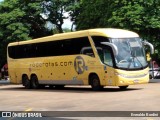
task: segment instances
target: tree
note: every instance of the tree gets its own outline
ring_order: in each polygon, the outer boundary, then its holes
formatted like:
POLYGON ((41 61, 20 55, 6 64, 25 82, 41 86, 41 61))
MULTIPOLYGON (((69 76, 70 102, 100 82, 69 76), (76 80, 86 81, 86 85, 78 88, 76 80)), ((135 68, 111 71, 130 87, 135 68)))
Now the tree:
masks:
POLYGON ((30 33, 29 32, 27 28, 20 20, 24 14, 21 10, 17 8, 17 4, 16 6, 17 1, 13 1, 9 0, 10 1, 5 1, 0 4, 0 35, 0 43, 1 51, 0 58, 1 56, 0 66, 2 66, 6 60, 6 53, 7 49, 6 49, 9 42, 12 42, 18 40, 25 39, 29 39, 28 35, 26 35, 30 33))
POLYGON ((5 52, 3 53, 1 52, 0 56, 1 58, 0 65, 6 60, 6 50, 8 43, 16 41, 26 40, 30 39, 37 38, 53 34, 54 31, 57 30, 56 32, 60 33, 63 32, 62 27, 63 22, 64 24, 64 19, 66 19, 69 17, 64 15, 68 6, 73 1, 67 0, 28 0, 22 1, 24 0, 4 0, 4 1, 0 3, 0 46, 1 46, 0 50, 5 52), (52 25, 57 27, 56 28, 50 29, 51 27, 48 28, 48 25, 52 25), (52 24, 47 24, 50 23, 52 24))
MULTIPOLYGON (((102 1, 96 0, 91 0, 93 1, 87 0, 81 0, 83 1, 79 2, 80 7, 75 8, 75 11, 78 11, 78 14, 76 14, 76 17, 72 15, 74 22, 79 30, 84 29, 109 27, 127 29, 137 32, 144 39, 145 39, 154 44, 155 48, 160 52, 160 41, 159 43, 160 35, 160 1, 158 0, 129 0, 131 1, 125 0, 113 0, 115 1, 107 0, 100 0, 102 1)), ((160 53, 159 56, 160 58, 160 53)))
POLYGON ((71 2, 71 0, 46 0, 43 5, 44 10, 43 14, 44 13, 48 21, 52 23, 55 26, 59 33, 63 33, 62 24, 63 26, 64 20, 64 19, 68 19, 68 16, 70 15, 65 16, 65 13, 67 13, 67 9, 71 2))
MULTIPOLYGON (((147 40, 153 44, 154 44, 156 51, 157 49, 160 53, 160 41, 159 43, 160 35, 160 1, 158 0, 146 0, 148 1, 140 0, 129 1, 125 0, 121 1, 122 0, 115 0, 114 2, 114 6, 115 6, 112 13, 114 15, 109 19, 109 23, 114 27, 117 27, 129 29, 135 31, 139 33, 142 38, 147 40)), ((160 54, 159 57, 160 59, 160 54)))
POLYGON ((65 10, 69 13, 71 19, 70 19, 72 22, 71 31, 73 31, 74 24, 75 25, 76 25, 78 20, 77 19, 83 8, 84 7, 81 7, 83 2, 81 1, 83 0, 70 0, 70 5, 67 6, 69 7, 65 10))
POLYGON ((38 0, 34 1, 30 0, 23 1, 19 0, 4 0, 4 1, 0 3, 0 41, 1 51, 3 51, 0 55, 1 60, 0 63, 0 67, 6 60, 6 50, 8 43, 16 41, 26 40, 34 38, 41 37, 51 34, 52 34, 45 26, 46 22, 44 18, 40 15, 43 11, 42 7, 41 3, 42 5, 43 0, 38 0))
POLYGON ((75 6, 73 10, 74 10, 71 15, 72 17, 72 19, 76 25, 77 27, 75 28, 79 30, 92 28, 105 27, 110 26, 110 25, 107 21, 111 15, 112 11, 110 10, 112 10, 112 6, 111 5, 113 1, 109 0, 100 0, 102 1, 96 0, 91 0, 93 1, 87 0, 79 0, 81 1, 76 1, 78 2, 76 6, 75 6))

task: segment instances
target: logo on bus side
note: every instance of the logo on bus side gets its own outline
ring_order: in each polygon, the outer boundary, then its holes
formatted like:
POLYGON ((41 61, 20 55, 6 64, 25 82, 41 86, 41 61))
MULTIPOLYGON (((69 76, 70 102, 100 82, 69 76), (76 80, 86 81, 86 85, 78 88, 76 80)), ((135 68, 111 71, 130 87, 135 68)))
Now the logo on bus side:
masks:
POLYGON ((81 56, 77 56, 74 61, 74 65, 75 69, 78 74, 82 74, 84 72, 85 68, 85 64, 84 60, 81 56))

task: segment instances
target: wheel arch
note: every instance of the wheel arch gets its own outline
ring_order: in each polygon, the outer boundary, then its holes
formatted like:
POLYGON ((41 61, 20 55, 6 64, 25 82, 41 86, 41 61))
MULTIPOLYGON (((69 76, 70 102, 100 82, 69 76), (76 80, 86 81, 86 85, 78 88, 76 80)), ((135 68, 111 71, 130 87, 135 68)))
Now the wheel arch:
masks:
POLYGON ((26 76, 28 77, 29 76, 25 73, 23 73, 22 76, 22 78, 26 76))

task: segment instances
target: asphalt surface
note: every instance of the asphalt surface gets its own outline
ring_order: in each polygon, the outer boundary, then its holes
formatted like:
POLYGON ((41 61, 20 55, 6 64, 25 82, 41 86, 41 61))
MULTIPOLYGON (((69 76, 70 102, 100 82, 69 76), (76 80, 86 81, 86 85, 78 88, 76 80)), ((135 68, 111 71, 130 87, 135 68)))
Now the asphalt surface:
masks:
MULTIPOLYGON (((56 89, 47 87, 44 89, 36 89, 38 90, 30 89, 26 89, 21 85, 12 85, 9 80, 0 80, 0 111, 19 111, 24 112, 28 111, 32 112, 37 111, 123 111, 151 111, 160 111, 160 79, 151 79, 149 84, 133 85, 129 86, 129 88, 125 91, 120 91, 118 87, 105 87, 103 91, 96 91, 98 92, 92 91, 91 86, 67 86, 63 89, 56 89)), ((114 120, 152 120, 159 120, 160 117, 145 117, 146 118, 140 117, 119 117, 121 118, 113 117, 106 117, 108 118, 102 117, 89 117, 88 118, 86 114, 85 117, 75 117, 55 118, 61 120, 77 120, 81 119, 88 120, 114 120)), ((159 115, 160 116, 160 112, 159 115)))

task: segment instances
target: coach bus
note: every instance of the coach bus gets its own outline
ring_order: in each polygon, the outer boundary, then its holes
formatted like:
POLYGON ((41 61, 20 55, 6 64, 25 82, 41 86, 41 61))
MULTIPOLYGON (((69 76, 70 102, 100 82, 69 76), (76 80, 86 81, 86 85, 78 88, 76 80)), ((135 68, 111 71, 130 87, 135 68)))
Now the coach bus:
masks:
POLYGON ((144 47, 148 45, 150 48, 152 54, 154 51, 153 45, 148 42, 142 40, 139 35, 131 31, 119 29, 107 28, 102 29, 93 29, 74 32, 58 34, 46 37, 25 41, 10 43, 8 46, 8 53, 7 57, 8 61, 9 76, 12 83, 18 84, 22 84, 26 88, 31 88, 36 89, 43 86, 59 87, 63 87, 66 85, 91 85, 93 90, 99 90, 106 86, 117 86, 121 89, 126 89, 129 85, 140 84, 148 83, 149 79, 149 70, 144 47))

